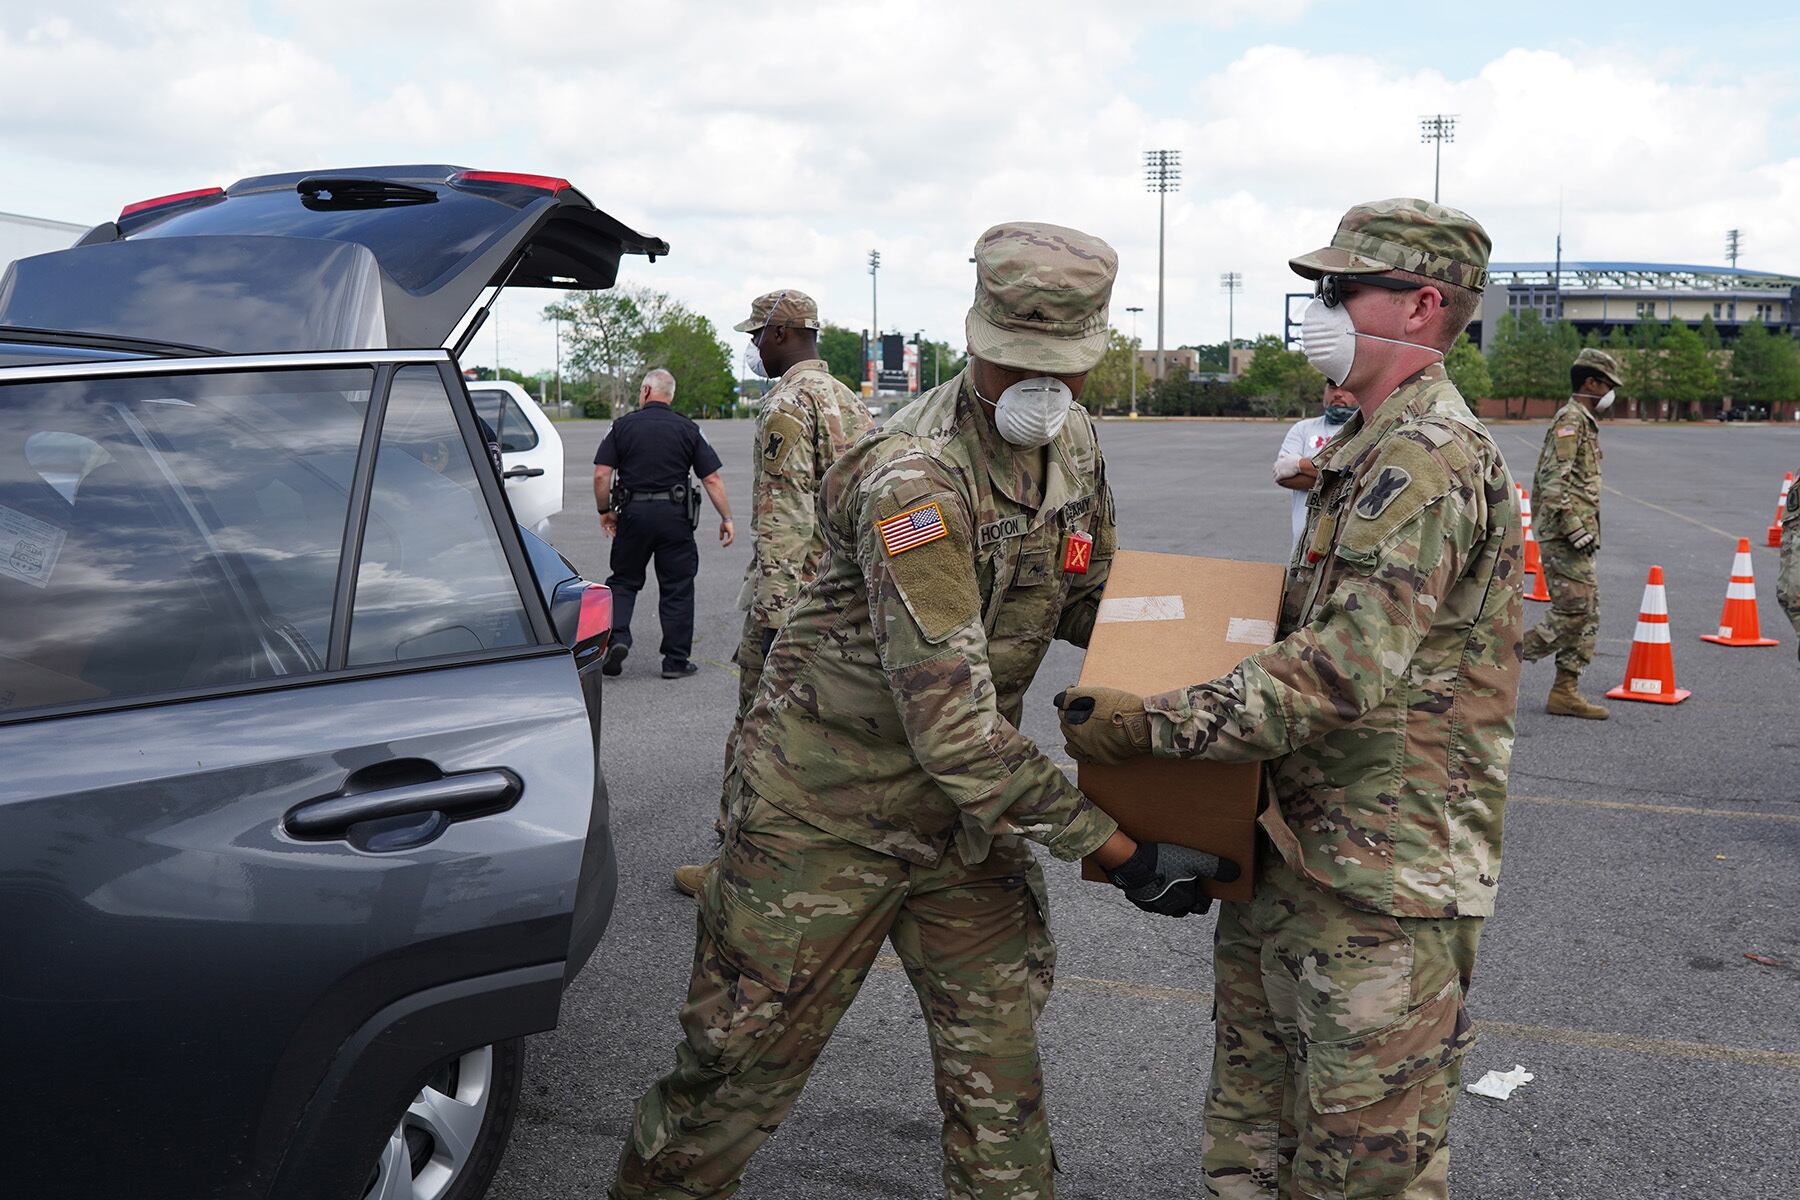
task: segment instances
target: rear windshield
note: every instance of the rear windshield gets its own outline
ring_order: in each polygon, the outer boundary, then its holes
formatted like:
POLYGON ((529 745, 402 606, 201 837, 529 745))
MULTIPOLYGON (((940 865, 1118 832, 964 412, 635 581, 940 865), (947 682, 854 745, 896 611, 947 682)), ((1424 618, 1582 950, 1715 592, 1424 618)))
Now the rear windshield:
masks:
POLYGON ((295 190, 286 189, 237 195, 224 202, 169 217, 135 236, 139 238, 211 234, 273 235, 344 241, 366 245, 389 276, 412 292, 425 291, 443 275, 519 221, 518 211, 496 200, 443 187, 436 202, 374 209, 317 210, 305 207, 295 190))

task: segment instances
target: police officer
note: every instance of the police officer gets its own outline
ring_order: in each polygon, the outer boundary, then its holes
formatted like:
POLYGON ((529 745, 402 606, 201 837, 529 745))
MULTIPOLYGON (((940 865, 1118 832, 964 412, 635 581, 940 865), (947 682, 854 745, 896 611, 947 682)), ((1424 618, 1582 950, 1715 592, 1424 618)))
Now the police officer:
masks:
MULTIPOLYGON (((739 670, 739 708, 726 744, 724 789, 717 829, 723 835, 739 729, 759 689, 764 660, 777 630, 802 586, 815 574, 824 550, 824 534, 814 514, 823 474, 872 423, 862 399, 836 379, 818 353, 819 310, 810 296, 791 288, 765 294, 752 302, 750 316, 733 328, 751 336, 746 356, 751 373, 778 381, 759 402, 752 458, 751 520, 752 556, 738 601, 746 617, 735 663, 739 670)), ((677 866, 673 875, 677 889, 696 896, 710 864, 677 866)))
POLYGON ((1545 708, 1549 714, 1594 720, 1608 719, 1609 710, 1588 700, 1578 691, 1579 676, 1592 659, 1599 619, 1595 556, 1600 546, 1601 453, 1597 417, 1612 406, 1622 374, 1616 359, 1599 349, 1583 348, 1571 366, 1572 396, 1553 418, 1541 449, 1533 481, 1534 531, 1539 543, 1552 605, 1544 620, 1527 632, 1522 643, 1524 660, 1532 662, 1554 653, 1558 671, 1545 708))
POLYGON ((1183 914, 1198 904, 1197 876, 1221 871, 1217 858, 1126 838, 1018 728, 1024 695, 1054 635, 1085 646, 1114 551, 1113 504, 1094 430, 1076 399, 1105 347, 1116 254, 1100 239, 1059 226, 1015 222, 991 228, 976 245, 978 284, 966 325, 971 365, 857 442, 825 477, 819 507, 827 557, 777 633, 758 697, 743 725, 731 822, 718 867, 706 876, 690 990, 674 1069, 640 1100, 610 1196, 617 1200, 733 1195, 749 1158, 794 1105, 818 1055, 889 938, 919 994, 943 1111, 944 1193, 957 1200, 1048 1199, 1055 1189, 1034 1022, 1050 988, 1055 949, 1046 925, 1043 877, 1027 838, 1064 860, 1094 853, 1140 908, 1183 914))
POLYGON ((699 509, 689 472, 697 476, 720 517, 719 542, 729 547, 735 536, 718 456, 694 421, 671 409, 677 383, 668 371, 658 368, 647 373, 640 389, 640 409, 617 419, 595 453, 594 491, 603 531, 613 540, 608 583, 614 594, 614 632, 602 669, 604 675, 618 675, 632 642, 630 625, 638 592, 644 586, 648 566, 654 561, 658 584, 663 679, 684 678, 698 671, 691 658, 698 551, 694 534, 699 509))
POLYGON ((1448 1130, 1462 1055, 1474 1037, 1464 1006, 1484 917, 1493 912, 1520 665, 1522 533, 1514 487, 1498 447, 1448 379, 1441 360, 1479 305, 1491 242, 1470 216, 1417 199, 1358 204, 1344 216, 1330 245, 1289 264, 1319 287, 1302 326, 1307 359, 1357 398, 1359 413, 1318 453, 1304 546, 1286 576, 1278 641, 1212 681, 1145 698, 1114 689, 1074 688, 1058 697, 1072 754, 1109 762, 1140 754, 1228 761, 1267 760, 1268 803, 1260 816, 1259 874, 1251 902, 1225 905, 1215 935, 1216 1044, 1203 1128, 1203 1179, 1209 1196, 1248 1200, 1293 1196, 1441 1197, 1447 1194, 1448 1130))

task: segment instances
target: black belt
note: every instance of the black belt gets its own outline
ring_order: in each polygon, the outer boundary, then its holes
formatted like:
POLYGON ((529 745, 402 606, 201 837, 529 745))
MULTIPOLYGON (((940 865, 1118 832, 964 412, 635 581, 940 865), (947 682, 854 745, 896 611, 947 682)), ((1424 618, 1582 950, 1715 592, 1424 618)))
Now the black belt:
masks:
POLYGON ((688 491, 686 485, 679 485, 675 487, 658 491, 624 491, 623 496, 626 502, 634 502, 642 500, 659 500, 680 503, 686 502, 688 491))

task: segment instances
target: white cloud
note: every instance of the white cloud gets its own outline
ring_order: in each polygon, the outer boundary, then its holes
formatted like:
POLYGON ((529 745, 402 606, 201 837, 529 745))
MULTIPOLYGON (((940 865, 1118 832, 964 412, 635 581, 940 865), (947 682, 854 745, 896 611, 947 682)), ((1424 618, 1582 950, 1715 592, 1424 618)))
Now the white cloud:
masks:
MULTIPOLYGON (((1768 148, 1780 124, 1767 82, 1693 69, 1659 47, 1507 50, 1463 77, 1373 56, 1306 50, 1305 0, 1097 7, 1075 1, 822 5, 801 10, 700 2, 597 6, 568 0, 373 6, 362 0, 290 0, 262 27, 235 4, 187 0, 150 6, 73 5, 54 17, 0 15, 0 102, 10 119, 0 149, 0 208, 74 220, 108 218, 123 201, 268 170, 400 161, 443 161, 564 175, 620 219, 672 242, 666 261, 627 260, 625 278, 669 290, 727 329, 749 297, 782 284, 812 291, 829 317, 857 329, 869 321, 868 249, 882 249, 882 324, 956 339, 971 285, 967 248, 996 219, 1042 219, 1081 227, 1111 240, 1122 255, 1114 318, 1141 303, 1146 341, 1155 333, 1156 199, 1142 190, 1140 151, 1159 145, 1183 150, 1185 181, 1168 205, 1168 341, 1219 340, 1227 322, 1219 272, 1245 274, 1236 309, 1239 334, 1278 329, 1289 255, 1324 242, 1344 207, 1359 199, 1430 191, 1431 151, 1416 136, 1420 113, 1459 113, 1458 141, 1444 149, 1444 198, 1486 223, 1501 259, 1549 257, 1562 199, 1567 257, 1716 261, 1724 228, 1745 228, 1752 265, 1800 267, 1800 160, 1782 161, 1768 148), (1185 22, 1277 39, 1196 74, 1182 101, 1152 100, 1132 75, 1146 42, 1185 22)), ((500 308, 501 361, 528 369, 550 364, 554 346, 535 314, 546 296, 517 293, 500 308)), ((491 329, 468 357, 491 358, 491 329)))

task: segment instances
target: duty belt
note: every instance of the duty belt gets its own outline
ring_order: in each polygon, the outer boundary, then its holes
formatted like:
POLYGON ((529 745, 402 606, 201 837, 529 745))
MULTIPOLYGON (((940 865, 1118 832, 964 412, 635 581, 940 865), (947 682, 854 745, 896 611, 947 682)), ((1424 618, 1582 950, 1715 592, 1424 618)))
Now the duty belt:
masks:
POLYGON ((678 503, 685 502, 688 492, 687 485, 677 485, 668 489, 653 491, 622 490, 624 500, 629 503, 644 500, 661 500, 678 503))

